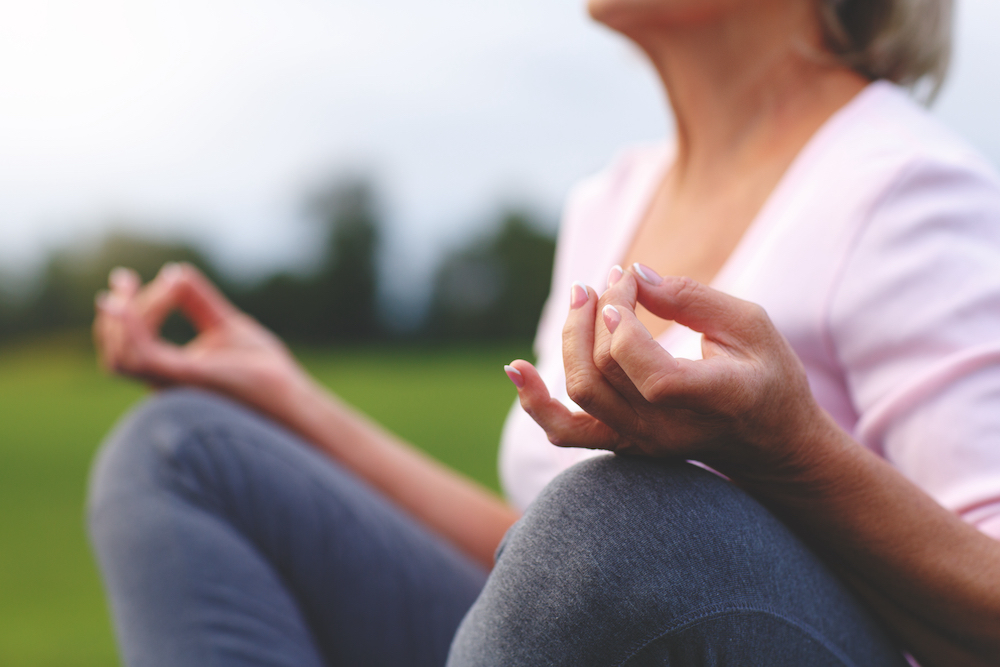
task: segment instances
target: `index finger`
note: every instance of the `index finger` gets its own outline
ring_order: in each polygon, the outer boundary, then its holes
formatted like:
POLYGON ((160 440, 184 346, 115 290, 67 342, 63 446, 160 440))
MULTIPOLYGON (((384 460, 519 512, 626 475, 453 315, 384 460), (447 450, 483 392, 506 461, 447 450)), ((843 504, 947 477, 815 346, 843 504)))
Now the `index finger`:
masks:
POLYGON ((145 322, 152 328, 158 328, 171 311, 179 309, 200 332, 213 326, 236 313, 236 309, 206 277, 191 264, 166 264, 154 280, 136 296, 136 304, 145 322))
POLYGON ((702 405, 705 397, 716 391, 718 382, 717 361, 709 360, 695 361, 673 357, 668 351, 653 338, 631 310, 622 310, 620 322, 610 337, 610 354, 644 400, 653 405, 695 409, 702 405))
POLYGON ((626 416, 633 415, 633 410, 628 403, 608 381, 594 361, 594 341, 598 299, 594 291, 577 282, 571 290, 571 306, 563 331, 563 356, 567 392, 570 399, 588 413, 612 426, 626 416))
POLYGON ((519 400, 523 409, 545 432, 550 442, 556 446, 614 450, 619 445, 619 439, 616 433, 606 425, 585 412, 572 412, 558 400, 551 397, 545 384, 535 368, 528 361, 516 360, 505 368, 517 388, 519 400))
MULTIPOLYGON (((598 302, 599 317, 594 330, 594 348, 593 355, 595 364, 612 386, 632 405, 640 405, 636 401, 642 398, 631 380, 611 353, 612 332, 615 325, 609 321, 617 318, 619 322, 622 313, 634 313, 637 295, 636 280, 630 273, 619 273, 617 280, 609 280, 609 286, 598 302)), ((614 267, 612 277, 618 268, 614 267)))

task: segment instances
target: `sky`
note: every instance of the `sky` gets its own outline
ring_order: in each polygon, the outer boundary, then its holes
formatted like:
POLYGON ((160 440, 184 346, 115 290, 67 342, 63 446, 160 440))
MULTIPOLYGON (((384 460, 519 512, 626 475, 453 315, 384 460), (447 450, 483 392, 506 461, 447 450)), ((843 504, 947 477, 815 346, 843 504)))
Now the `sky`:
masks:
MULTIPOLYGON (((445 248, 473 235, 503 206, 529 206, 553 222, 569 185, 608 162, 624 145, 660 139, 671 129, 665 102, 648 67, 628 44, 588 20, 581 0, 508 0, 498 3, 441 0, 0 0, 0 272, 28 276, 52 247, 78 245, 110 229, 126 229, 168 239, 186 238, 201 245, 234 276, 252 277, 280 268, 309 266, 318 232, 305 214, 303 198, 330 179, 349 174, 370 175, 379 187, 389 229, 384 262, 390 290, 403 295, 422 283, 445 248)), ((934 111, 1000 165, 1000 43, 993 34, 1000 24, 1000 4, 994 0, 958 0, 957 47, 952 75, 934 111)))

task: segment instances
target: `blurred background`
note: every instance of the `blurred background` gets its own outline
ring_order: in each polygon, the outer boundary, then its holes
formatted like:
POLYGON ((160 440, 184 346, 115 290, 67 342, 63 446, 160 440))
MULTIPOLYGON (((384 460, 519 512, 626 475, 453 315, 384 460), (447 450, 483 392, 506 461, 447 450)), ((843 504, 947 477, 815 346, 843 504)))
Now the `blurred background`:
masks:
MULTIPOLYGON (((660 140, 671 131, 665 103, 650 72, 632 48, 586 19, 582 0, 508 0, 502 3, 377 0, 0 0, 0 665, 117 665, 107 612, 82 527, 87 466, 102 436, 143 388, 99 374, 88 340, 93 298, 114 265, 134 266, 148 280, 166 260, 190 260, 209 274, 232 299, 288 339, 309 368, 331 388, 417 444, 494 488, 498 431, 514 396, 499 366, 529 352, 535 321, 547 292, 560 204, 572 182, 604 166, 624 145, 660 140)), ((999 5, 995 0, 959 0, 952 76, 932 111, 1000 165, 999 5)), ((176 318, 165 333, 181 342, 192 333, 176 318)))

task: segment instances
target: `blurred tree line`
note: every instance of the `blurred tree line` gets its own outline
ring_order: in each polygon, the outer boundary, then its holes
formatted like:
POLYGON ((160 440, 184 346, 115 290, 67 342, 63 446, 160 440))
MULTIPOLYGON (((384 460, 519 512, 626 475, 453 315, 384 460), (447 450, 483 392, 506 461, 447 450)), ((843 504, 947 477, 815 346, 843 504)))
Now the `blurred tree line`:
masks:
MULTIPOLYGON (((93 300, 97 291, 104 288, 110 268, 129 265, 147 281, 168 261, 186 261, 198 266, 239 306, 290 342, 311 345, 399 338, 399 330, 390 313, 380 309, 378 259, 383 230, 373 186, 362 179, 335 182, 308 201, 309 213, 323 225, 325 244, 319 265, 307 274, 284 272, 249 285, 228 279, 200 250, 190 244, 162 242, 115 233, 94 247, 63 248, 51 254, 36 288, 25 295, 0 290, 0 341, 90 325, 93 315, 93 300)), ((501 213, 489 232, 447 253, 433 279, 431 298, 423 325, 404 336, 427 340, 530 340, 549 289, 555 241, 534 216, 520 210, 501 213)), ((188 324, 175 315, 166 322, 163 333, 174 340, 184 340, 192 334, 188 324)))

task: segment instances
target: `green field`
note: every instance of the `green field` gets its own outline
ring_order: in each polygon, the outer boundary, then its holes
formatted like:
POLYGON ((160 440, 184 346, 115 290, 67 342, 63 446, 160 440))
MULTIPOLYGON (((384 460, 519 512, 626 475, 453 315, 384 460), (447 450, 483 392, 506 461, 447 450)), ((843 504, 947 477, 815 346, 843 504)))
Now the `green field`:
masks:
MULTIPOLYGON (((102 376, 83 337, 69 336, 58 340, 0 348, 0 666, 118 665, 102 591, 83 529, 83 502, 89 463, 102 436, 126 408, 145 394, 134 383, 102 376)), ((357 348, 302 352, 301 359, 316 376, 347 400, 420 447, 496 489, 495 452, 502 423, 515 395, 500 367, 515 357, 528 355, 526 346, 496 346, 473 348, 357 348)))

